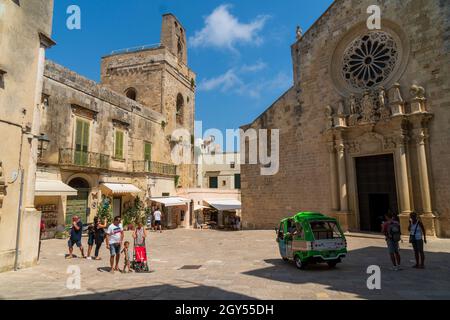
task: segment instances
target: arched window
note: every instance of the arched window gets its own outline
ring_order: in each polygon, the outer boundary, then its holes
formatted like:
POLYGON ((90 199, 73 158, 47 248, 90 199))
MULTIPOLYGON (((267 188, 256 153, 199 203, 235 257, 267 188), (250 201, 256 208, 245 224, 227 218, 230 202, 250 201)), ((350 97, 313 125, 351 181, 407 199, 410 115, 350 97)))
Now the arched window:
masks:
POLYGON ((177 49, 178 57, 181 61, 183 58, 183 45, 182 41, 179 36, 178 38, 177 49))
POLYGON ((137 92, 135 88, 128 88, 125 92, 125 94, 127 97, 128 98, 136 101, 137 97, 137 92))
POLYGON ((176 120, 178 124, 183 124, 183 113, 184 103, 184 99, 181 93, 180 92, 177 96, 176 105, 176 120))

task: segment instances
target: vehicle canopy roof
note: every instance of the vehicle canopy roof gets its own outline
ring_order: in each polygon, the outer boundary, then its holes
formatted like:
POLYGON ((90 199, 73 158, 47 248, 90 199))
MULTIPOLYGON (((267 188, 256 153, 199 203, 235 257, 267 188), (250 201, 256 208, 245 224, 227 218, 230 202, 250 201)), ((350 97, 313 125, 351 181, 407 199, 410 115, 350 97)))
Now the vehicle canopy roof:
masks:
POLYGON ((336 221, 336 219, 326 216, 320 213, 314 212, 300 212, 292 217, 286 218, 281 221, 284 222, 291 219, 298 223, 300 223, 306 221, 336 221))

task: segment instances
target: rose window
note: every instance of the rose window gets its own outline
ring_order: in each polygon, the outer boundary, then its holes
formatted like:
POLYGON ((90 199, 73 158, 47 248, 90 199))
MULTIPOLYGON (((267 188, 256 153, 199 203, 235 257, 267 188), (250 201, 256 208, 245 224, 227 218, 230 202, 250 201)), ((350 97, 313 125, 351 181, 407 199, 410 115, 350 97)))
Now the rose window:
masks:
POLYGON ((384 32, 378 31, 365 34, 352 41, 344 53, 342 68, 342 75, 345 81, 354 88, 369 89, 380 85, 388 78, 395 68, 399 55, 397 45, 392 36, 384 32))

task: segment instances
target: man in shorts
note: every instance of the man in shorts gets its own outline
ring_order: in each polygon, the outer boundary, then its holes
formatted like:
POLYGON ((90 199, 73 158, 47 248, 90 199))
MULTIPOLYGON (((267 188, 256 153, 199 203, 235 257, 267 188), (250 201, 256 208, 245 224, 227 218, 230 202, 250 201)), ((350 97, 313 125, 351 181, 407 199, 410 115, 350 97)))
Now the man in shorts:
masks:
POLYGON ((65 258, 70 259, 74 257, 73 252, 73 246, 75 245, 80 249, 82 257, 85 258, 83 247, 81 242, 82 236, 82 229, 83 225, 80 218, 77 216, 73 216, 72 219, 72 225, 70 233, 70 237, 68 241, 69 253, 69 255, 65 258))
POLYGON ((160 230, 160 233, 162 233, 162 227, 161 222, 162 214, 158 207, 155 212, 153 214, 155 222, 155 231, 160 230))
POLYGON ((115 217, 113 222, 108 228, 106 235, 107 239, 106 244, 107 248, 110 250, 110 264, 111 268, 110 272, 114 274, 114 271, 119 271, 119 265, 120 259, 121 247, 124 237, 124 233, 120 217, 115 217), (114 259, 115 261, 115 268, 114 265, 114 259))

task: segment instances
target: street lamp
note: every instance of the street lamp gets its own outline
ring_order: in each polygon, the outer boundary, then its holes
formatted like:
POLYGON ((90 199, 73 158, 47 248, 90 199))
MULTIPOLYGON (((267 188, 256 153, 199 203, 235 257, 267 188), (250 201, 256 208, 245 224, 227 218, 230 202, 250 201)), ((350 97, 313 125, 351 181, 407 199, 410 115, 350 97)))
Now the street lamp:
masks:
POLYGON ((50 140, 46 134, 41 134, 41 135, 37 137, 38 143, 39 143, 38 148, 38 158, 41 159, 43 154, 43 151, 47 150, 50 140))

